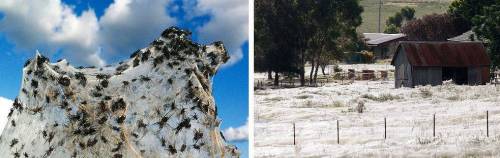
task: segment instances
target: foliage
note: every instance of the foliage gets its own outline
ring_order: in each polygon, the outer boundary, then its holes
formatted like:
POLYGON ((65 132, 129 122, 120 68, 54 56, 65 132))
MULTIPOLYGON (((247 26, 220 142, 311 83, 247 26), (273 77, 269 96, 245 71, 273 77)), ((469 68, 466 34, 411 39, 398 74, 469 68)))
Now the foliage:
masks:
POLYGON ((448 13, 455 17, 461 18, 464 22, 463 26, 465 30, 469 30, 472 26, 472 19, 477 15, 483 12, 483 8, 486 6, 489 6, 499 2, 497 1, 499 0, 454 0, 450 5, 448 9, 448 13))
POLYGON ((395 13, 394 15, 389 17, 386 22, 386 28, 384 32, 385 33, 398 33, 400 29, 400 27, 406 22, 415 19, 415 9, 410 7, 403 7, 400 11, 395 13))
POLYGON ((500 1, 498 4, 490 6, 483 8, 483 12, 481 14, 474 16, 473 21, 474 30, 477 34, 479 38, 484 39, 488 42, 488 50, 490 58, 494 66, 500 65, 500 1))
POLYGON ((291 6, 287 5, 282 5, 279 3, 284 1, 277 1, 274 3, 270 1, 261 0, 257 0, 255 4, 255 70, 258 72, 264 72, 270 70, 276 72, 290 72, 298 70, 294 64, 297 59, 293 53, 291 48, 287 46, 287 43, 291 42, 292 31, 296 31, 297 28, 288 27, 288 30, 280 31, 274 31, 279 30, 295 19, 297 17, 291 17, 285 12, 282 11, 285 9, 276 10, 281 7, 285 8, 291 6), (281 38, 283 37, 289 37, 287 38, 281 38))
POLYGON ((361 51, 361 62, 364 63, 373 63, 375 61, 375 57, 373 52, 367 51, 361 51))
POLYGON ((255 63, 260 65, 255 65, 256 71, 272 71, 278 73, 298 73, 301 78, 301 85, 304 85, 304 68, 306 61, 311 61, 316 69, 316 74, 320 63, 324 63, 330 60, 337 60, 342 57, 343 51, 362 47, 359 36, 356 32, 356 27, 361 24, 361 13, 363 9, 359 6, 359 0, 313 0, 309 1, 295 0, 275 0, 271 1, 261 0, 255 0, 255 63))
POLYGON ((463 33, 467 31, 460 27, 455 27, 458 26, 463 25, 463 21, 459 18, 454 17, 448 14, 429 14, 431 15, 426 15, 419 19, 414 20, 410 21, 405 25, 401 28, 401 32, 407 35, 407 39, 415 41, 445 41, 449 38, 454 37, 463 33))

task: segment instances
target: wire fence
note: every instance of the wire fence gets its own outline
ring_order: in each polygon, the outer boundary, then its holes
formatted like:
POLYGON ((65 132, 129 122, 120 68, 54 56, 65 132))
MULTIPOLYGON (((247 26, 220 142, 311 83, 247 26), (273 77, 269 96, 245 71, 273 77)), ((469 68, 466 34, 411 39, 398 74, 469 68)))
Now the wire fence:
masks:
MULTIPOLYGON (((315 124, 311 124, 310 121, 295 121, 278 125, 276 128, 268 127, 255 131, 258 133, 265 133, 270 134, 273 132, 279 133, 288 132, 285 136, 280 134, 280 139, 289 139, 287 140, 280 140, 288 143, 288 145, 296 145, 305 141, 311 140, 322 141, 327 141, 327 143, 333 143, 342 145, 348 140, 351 144, 353 139, 359 140, 357 136, 373 140, 384 141, 388 139, 396 139, 399 141, 406 141, 405 139, 416 139, 416 143, 421 144, 427 144, 432 141, 427 139, 440 137, 446 133, 452 133, 456 135, 461 135, 461 132, 465 135, 483 135, 486 139, 491 138, 491 134, 496 132, 496 122, 490 118, 490 112, 486 110, 483 114, 475 115, 471 115, 471 120, 467 121, 457 122, 449 121, 447 116, 436 113, 430 115, 426 118, 419 117, 414 119, 411 124, 393 124, 399 118, 381 117, 379 121, 371 121, 367 122, 347 120, 343 120, 319 121, 315 124), (422 139, 423 135, 428 138, 422 139)), ((255 139, 267 139, 256 134, 255 139)), ((284 146, 288 146, 285 142, 280 144, 284 146)))
MULTIPOLYGON (((379 81, 383 82, 385 81, 389 81, 390 78, 394 78, 394 71, 382 70, 377 71, 373 70, 369 70, 355 71, 354 69, 350 69, 346 72, 331 72, 325 75, 319 75, 316 80, 316 82, 311 82, 311 79, 307 77, 304 79, 305 83, 305 86, 315 87, 319 86, 323 86, 328 83, 334 83, 332 82, 343 84, 350 84, 356 81, 379 81)), ((295 87, 300 86, 300 80, 295 76, 288 76, 282 78, 278 80, 278 87, 295 87)), ((254 84, 256 89, 259 89, 271 86, 275 86, 274 84, 274 80, 266 79, 256 79, 254 84)))

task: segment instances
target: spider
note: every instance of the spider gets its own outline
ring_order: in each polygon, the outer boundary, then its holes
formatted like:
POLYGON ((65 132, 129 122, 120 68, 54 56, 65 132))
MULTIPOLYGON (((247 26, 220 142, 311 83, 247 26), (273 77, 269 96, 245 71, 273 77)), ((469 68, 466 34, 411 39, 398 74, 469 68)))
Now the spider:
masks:
POLYGON ((11 148, 19 142, 19 140, 15 138, 14 139, 13 138, 11 142, 10 145, 11 148))
POLYGON ((172 154, 176 154, 177 152, 177 151, 174 146, 170 145, 169 144, 168 151, 172 154))
POLYGON ((115 152, 116 152, 120 150, 122 145, 124 144, 121 142, 119 142, 116 147, 117 148, 114 148, 110 151, 115 152))

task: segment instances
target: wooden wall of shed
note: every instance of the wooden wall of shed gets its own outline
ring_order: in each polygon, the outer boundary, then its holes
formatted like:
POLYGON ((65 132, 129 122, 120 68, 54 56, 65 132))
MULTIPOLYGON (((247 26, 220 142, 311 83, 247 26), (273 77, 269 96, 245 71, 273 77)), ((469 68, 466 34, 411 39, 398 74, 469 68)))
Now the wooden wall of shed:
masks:
POLYGON ((485 84, 489 82, 490 82, 490 67, 488 66, 484 66, 480 68, 481 70, 481 84, 485 84))
POLYGON ((468 70, 468 79, 469 85, 482 85, 488 83, 490 79, 489 78, 489 67, 485 66, 481 66, 483 67, 469 67, 468 70))
POLYGON ((396 88, 405 87, 411 87, 413 86, 412 81, 412 76, 411 78, 412 71, 412 67, 407 59, 406 55, 402 49, 398 51, 400 51, 395 58, 394 64, 395 66, 395 86, 396 88))
POLYGON ((413 67, 412 75, 413 81, 413 86, 422 85, 431 85, 433 86, 442 84, 442 68, 440 67, 413 67))
POLYGON ((479 67, 469 67, 468 70, 468 74, 467 72, 468 78, 468 84, 471 85, 477 85, 481 84, 482 80, 482 76, 481 73, 482 75, 481 68, 479 67))

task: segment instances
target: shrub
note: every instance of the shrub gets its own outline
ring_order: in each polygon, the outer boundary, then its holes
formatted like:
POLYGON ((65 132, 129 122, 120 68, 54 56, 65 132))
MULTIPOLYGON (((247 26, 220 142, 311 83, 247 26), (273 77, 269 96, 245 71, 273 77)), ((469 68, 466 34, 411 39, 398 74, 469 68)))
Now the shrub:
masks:
POLYGON ((341 72, 342 70, 343 69, 339 67, 341 66, 335 65, 333 70, 335 71, 333 72, 341 72))
POLYGON ((380 94, 378 97, 371 94, 365 94, 360 97, 363 98, 364 98, 380 102, 384 102, 385 101, 401 99, 401 97, 387 93, 383 93, 385 94, 380 94))
POLYGON ((356 111, 359 113, 363 113, 364 109, 365 111, 365 106, 363 101, 362 101, 358 102, 358 103, 356 107, 356 111))
POLYGON ((431 97, 433 95, 431 90, 428 88, 420 88, 419 90, 422 97, 425 98, 431 97))

